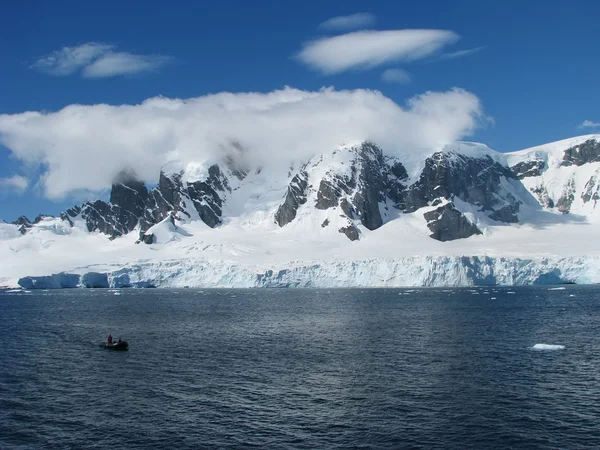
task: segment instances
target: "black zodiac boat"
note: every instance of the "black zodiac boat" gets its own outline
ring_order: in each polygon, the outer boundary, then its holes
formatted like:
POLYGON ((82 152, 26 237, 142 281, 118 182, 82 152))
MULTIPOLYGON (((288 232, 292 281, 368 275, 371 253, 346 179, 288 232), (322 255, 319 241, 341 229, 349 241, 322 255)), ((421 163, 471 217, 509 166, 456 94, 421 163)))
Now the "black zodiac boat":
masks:
POLYGON ((102 343, 101 346, 102 347, 106 349, 113 350, 119 350, 121 351, 128 350, 128 343, 125 341, 119 341, 121 342, 106 343, 102 343))

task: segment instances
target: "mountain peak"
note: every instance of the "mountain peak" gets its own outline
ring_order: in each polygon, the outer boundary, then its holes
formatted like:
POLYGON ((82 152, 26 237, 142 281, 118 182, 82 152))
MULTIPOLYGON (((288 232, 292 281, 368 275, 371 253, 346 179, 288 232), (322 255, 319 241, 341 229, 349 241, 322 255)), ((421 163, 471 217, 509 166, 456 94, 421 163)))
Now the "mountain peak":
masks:
MULTIPOLYGON (((431 229, 434 216, 430 211, 438 211, 436 227, 462 228, 455 233, 435 231, 431 237, 444 236, 444 240, 464 237, 480 225, 487 229, 495 223, 518 223, 523 207, 571 212, 582 202, 591 213, 600 194, 595 164, 600 162, 600 144, 594 139, 599 135, 588 135, 560 142, 569 146, 558 151, 558 143, 547 144, 553 156, 560 156, 560 164, 555 167, 547 164, 548 155, 538 148, 534 153, 501 154, 480 143, 459 142, 445 146, 442 150, 424 155, 417 152, 408 156, 388 155, 373 141, 346 143, 331 151, 316 155, 303 164, 290 164, 287 175, 274 172, 274 166, 253 170, 245 159, 247 153, 241 145, 232 145, 219 163, 173 161, 161 168, 158 185, 149 190, 132 170, 123 170, 115 179, 108 204, 100 200, 71 208, 60 216, 72 226, 83 224, 88 231, 100 231, 113 239, 136 230, 141 237, 153 226, 170 217, 174 226, 200 221, 212 229, 237 219, 253 227, 263 227, 265 214, 280 228, 304 229, 310 222, 311 233, 328 234, 332 230, 355 241, 403 215, 417 214, 422 218, 428 214, 423 223, 431 229), (557 183, 545 181, 557 169, 561 170, 561 180, 557 183), (581 181, 574 171, 587 173, 581 181), (253 214, 257 219, 247 220, 253 214)), ((16 224, 24 234, 34 225, 27 218, 20 218, 16 224)))
MULTIPOLYGON (((600 225, 600 163, 597 139, 569 139, 563 149, 552 143, 549 154, 539 149, 529 153, 499 154, 483 144, 460 142, 431 153, 411 152, 388 154, 377 143, 368 141, 343 146, 315 155, 304 162, 267 164, 264 169, 250 165, 241 170, 238 159, 222 158, 219 163, 198 162, 162 168, 157 185, 149 188, 128 171, 114 180, 109 201, 97 200, 67 209, 58 219, 39 215, 33 222, 23 216, 12 224, 0 224, 0 254, 20 262, 9 270, 32 270, 23 258, 53 258, 52 268, 62 258, 87 266, 91 260, 125 264, 130 268, 146 260, 173 258, 168 264, 157 263, 151 270, 182 281, 181 261, 195 258, 225 268, 231 259, 247 265, 243 281, 234 281, 235 273, 222 273, 212 285, 251 285, 260 275, 273 280, 280 276, 293 279, 295 275, 262 268, 253 276, 248 274, 260 264, 288 264, 292 259, 309 261, 372 258, 374 265, 384 258, 418 257, 443 267, 444 255, 455 255, 468 270, 477 270, 461 256, 492 253, 503 257, 510 248, 513 255, 544 255, 551 249, 572 254, 588 253, 588 247, 576 246, 583 235, 592 243, 600 225), (70 256, 63 256, 69 247, 75 249, 70 256)), ((336 270, 334 265, 308 264, 316 274, 336 270)), ((205 279, 207 273, 186 266, 194 280, 205 279)), ((398 269, 386 269, 376 275, 391 280, 398 269)), ((498 260, 490 261, 485 270, 495 267, 498 260)), ((141 279, 140 285, 155 284, 141 279)), ((335 277, 347 276, 336 272, 335 277)))

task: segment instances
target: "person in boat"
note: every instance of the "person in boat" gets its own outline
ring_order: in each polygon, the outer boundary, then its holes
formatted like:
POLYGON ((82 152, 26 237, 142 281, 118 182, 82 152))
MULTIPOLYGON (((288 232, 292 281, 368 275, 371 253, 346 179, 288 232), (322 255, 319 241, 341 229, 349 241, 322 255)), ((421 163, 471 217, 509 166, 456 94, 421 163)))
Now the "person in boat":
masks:
POLYGON ((121 338, 119 336, 118 340, 118 344, 121 344, 122 342, 121 338))
POLYGON ((112 344, 113 340, 112 336, 110 333, 107 339, 108 344, 112 344))

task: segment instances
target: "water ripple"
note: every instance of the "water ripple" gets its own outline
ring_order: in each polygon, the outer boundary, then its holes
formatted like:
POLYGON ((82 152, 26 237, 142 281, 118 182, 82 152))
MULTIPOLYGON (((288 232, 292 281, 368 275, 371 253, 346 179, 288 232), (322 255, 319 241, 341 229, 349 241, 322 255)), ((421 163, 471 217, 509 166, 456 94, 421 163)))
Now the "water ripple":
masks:
POLYGON ((600 306, 600 288, 569 286, 563 290, 541 288, 422 290, 265 290, 258 291, 126 290, 119 296, 102 290, 31 293, 0 293, 0 395, 0 448, 279 448, 368 448, 600 448, 600 339, 596 333, 600 306), (129 353, 104 352, 97 343, 110 332, 131 342, 129 353), (564 346, 540 351, 530 351, 538 342, 564 346))

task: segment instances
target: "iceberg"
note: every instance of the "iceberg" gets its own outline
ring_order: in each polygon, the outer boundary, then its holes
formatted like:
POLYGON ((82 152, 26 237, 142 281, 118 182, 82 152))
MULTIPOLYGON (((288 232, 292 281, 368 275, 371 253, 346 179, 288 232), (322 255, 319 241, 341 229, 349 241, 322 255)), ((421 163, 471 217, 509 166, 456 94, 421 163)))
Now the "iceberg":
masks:
POLYGON ((561 350, 565 349, 565 345, 560 345, 548 344, 538 343, 533 346, 532 349, 536 350, 545 351, 550 351, 561 350))

